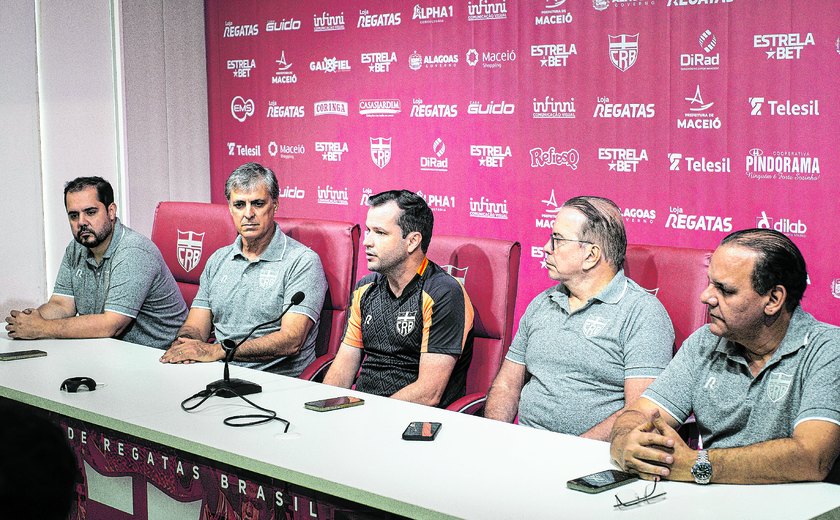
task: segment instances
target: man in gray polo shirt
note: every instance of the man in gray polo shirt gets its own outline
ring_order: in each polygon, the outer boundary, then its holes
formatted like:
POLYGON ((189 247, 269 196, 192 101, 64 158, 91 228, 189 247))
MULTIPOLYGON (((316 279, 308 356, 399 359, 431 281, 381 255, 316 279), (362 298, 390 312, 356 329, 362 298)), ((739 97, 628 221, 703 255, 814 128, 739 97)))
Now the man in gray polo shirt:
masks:
POLYGON ((165 363, 190 363, 222 360, 225 355, 220 343, 229 338, 238 343, 258 324, 272 322, 258 328, 237 350, 233 362, 240 365, 292 376, 298 376, 308 364, 314 361, 319 319, 327 286, 321 262, 315 252, 284 234, 273 220, 278 206, 279 187, 273 171, 255 163, 247 163, 236 169, 227 180, 225 190, 231 215, 240 234, 234 243, 215 252, 208 261, 200 279, 200 286, 186 321, 178 332, 178 336, 160 360, 165 363), (300 291, 305 295, 303 302, 293 306, 292 297, 300 291), (216 343, 208 343, 211 332, 215 332, 216 343), (288 313, 279 321, 280 314, 288 307, 288 313))
POLYGON ((607 439, 614 420, 623 409, 637 399, 671 360, 674 338, 673 327, 665 310, 657 299, 624 275, 622 270, 626 249, 626 235, 620 211, 612 201, 598 197, 576 197, 565 202, 554 220, 551 236, 544 249, 550 278, 561 283, 538 295, 528 306, 513 342, 488 395, 484 417, 510 422, 517 414, 522 425, 603 440, 607 439))
POLYGON ((709 269, 710 284, 700 298, 709 308, 710 324, 690 335, 664 373, 615 424, 611 436, 611 456, 618 465, 647 479, 693 480, 699 484, 718 483, 768 483, 828 480, 837 482, 838 468, 829 474, 840 452, 840 329, 817 321, 798 305, 807 285, 806 263, 796 245, 785 235, 768 229, 750 229, 733 233, 724 239, 712 257, 709 269), (699 452, 688 447, 674 430, 693 410, 701 438, 699 452))
POLYGON ((67 183, 64 190, 66 210, 74 240, 68 246, 60 266, 53 294, 48 302, 35 309, 13 310, 6 319, 8 335, 18 339, 115 337, 127 341, 165 349, 188 313, 183 298, 157 247, 147 238, 124 226, 116 216, 116 208, 112 186, 101 177, 81 177, 67 183))

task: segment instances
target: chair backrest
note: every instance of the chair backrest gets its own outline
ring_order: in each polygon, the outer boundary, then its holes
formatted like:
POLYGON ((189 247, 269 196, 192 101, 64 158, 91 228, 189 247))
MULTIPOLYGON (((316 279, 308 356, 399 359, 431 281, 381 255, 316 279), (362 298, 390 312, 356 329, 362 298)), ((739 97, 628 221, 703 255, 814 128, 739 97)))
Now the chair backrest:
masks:
POLYGON ((467 377, 466 394, 487 392, 500 367, 512 339, 513 318, 517 292, 521 247, 518 242, 472 237, 433 235, 427 254, 428 258, 443 267, 450 266, 450 274, 461 280, 473 304, 475 311, 473 356, 467 377))
POLYGON ((707 272, 712 252, 707 250, 661 246, 639 245, 628 245, 624 269, 627 276, 657 296, 671 318, 675 331, 675 353, 688 336, 708 321, 708 308, 700 302, 700 295, 708 284, 707 272))
POLYGON ((349 310, 350 298, 356 279, 360 233, 360 225, 347 222, 311 219, 275 217, 284 233, 315 251, 320 256, 328 284, 328 288, 320 318, 319 334, 316 344, 316 355, 335 354, 339 348, 349 310))
POLYGON ((232 243, 237 236, 237 230, 232 221, 227 205, 193 202, 160 202, 156 208, 151 239, 158 247, 168 267, 172 273, 189 308, 198 290, 200 277, 209 258, 216 250, 232 243))

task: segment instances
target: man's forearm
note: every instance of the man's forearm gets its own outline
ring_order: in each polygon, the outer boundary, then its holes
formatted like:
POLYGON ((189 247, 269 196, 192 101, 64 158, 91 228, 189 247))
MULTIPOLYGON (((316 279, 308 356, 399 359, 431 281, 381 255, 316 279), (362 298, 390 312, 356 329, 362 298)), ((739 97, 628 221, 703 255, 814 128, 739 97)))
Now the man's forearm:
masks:
POLYGON ((390 396, 391 398, 430 406, 438 406, 443 392, 439 394, 431 389, 427 388, 415 381, 414 383, 409 384, 390 396))
POLYGON ((625 410, 621 409, 611 415, 579 436, 586 438, 604 441, 610 441, 612 429, 617 419, 625 410))
POLYGON ((207 337, 196 327, 185 324, 177 331, 176 338, 184 338, 196 340, 200 341, 205 342, 209 339, 209 334, 207 337))
POLYGON ((300 352, 302 342, 299 338, 286 334, 282 330, 262 337, 249 340, 242 344, 236 352, 235 359, 245 361, 255 362, 262 361, 269 361, 280 357, 293 356, 300 352))
POLYGON ((520 392, 515 392, 510 389, 500 387, 494 384, 489 391, 485 406, 484 417, 495 420, 506 422, 512 422, 517 415, 520 396, 520 392))
POLYGON ((115 337, 125 328, 116 320, 112 319, 104 314, 91 314, 55 319, 46 319, 39 322, 39 338, 57 338, 62 339, 115 337))
POLYGON ((614 421, 609 436, 608 441, 611 443, 610 450, 611 459, 619 464, 619 466, 624 467, 621 463, 625 439, 628 433, 648 420, 643 413, 632 409, 623 411, 614 421))
POLYGON ((52 301, 48 301, 37 308, 37 310, 44 319, 51 320, 73 317, 76 314, 69 307, 65 307, 52 301))
POLYGON ((818 460, 804 448, 798 439, 791 438, 783 438, 763 442, 744 447, 709 450, 709 457, 713 469, 712 482, 735 484, 757 484, 823 480, 832 466, 818 460))

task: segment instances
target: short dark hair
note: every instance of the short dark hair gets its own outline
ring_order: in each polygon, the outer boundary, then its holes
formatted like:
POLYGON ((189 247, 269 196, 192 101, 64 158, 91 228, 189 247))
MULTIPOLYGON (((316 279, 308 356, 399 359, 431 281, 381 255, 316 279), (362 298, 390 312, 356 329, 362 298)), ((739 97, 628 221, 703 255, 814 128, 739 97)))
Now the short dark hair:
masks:
POLYGON ((65 208, 66 206, 66 197, 68 193, 75 193, 91 187, 95 188, 97 192, 97 198, 107 209, 114 201, 114 194, 113 189, 109 182, 98 176, 92 176, 90 177, 78 177, 66 183, 64 188, 65 208))
POLYGON ((230 195, 233 190, 239 190, 250 191, 256 188, 258 183, 263 183, 268 190, 272 199, 277 200, 279 196, 279 189, 278 182, 274 173, 271 169, 267 168, 256 162, 249 162, 241 165, 232 172, 225 184, 225 198, 230 201, 230 195))
POLYGON ((582 227, 580 239, 589 241, 598 245, 603 249, 605 259, 618 270, 622 269, 625 261, 627 242, 626 233, 620 209, 614 202, 604 197, 592 196, 577 196, 566 201, 562 206, 573 208, 584 214, 586 221, 582 227))
POLYGON ((369 197, 369 205, 373 207, 380 206, 394 200, 402 212, 398 219, 398 224, 402 232, 402 237, 405 238, 410 232, 419 232, 421 236, 421 251, 426 254, 431 240, 434 222, 434 217, 432 211, 422 197, 407 190, 389 190, 369 197))
POLYGON ((807 270, 804 258, 800 251, 790 238, 780 232, 770 229, 759 229, 753 228, 733 232, 722 240, 721 245, 732 244, 747 248, 758 253, 751 279, 753 289, 759 294, 763 295, 768 293, 772 288, 778 285, 785 287, 787 294, 785 305, 788 311, 792 312, 798 306, 807 287, 807 270))

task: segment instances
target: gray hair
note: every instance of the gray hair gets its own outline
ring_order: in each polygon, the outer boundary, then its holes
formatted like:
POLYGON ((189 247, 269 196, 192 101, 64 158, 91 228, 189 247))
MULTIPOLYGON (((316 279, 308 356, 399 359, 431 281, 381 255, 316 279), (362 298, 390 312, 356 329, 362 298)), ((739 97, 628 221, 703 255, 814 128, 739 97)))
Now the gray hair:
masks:
POLYGON ((589 241, 601 247, 604 253, 604 258, 618 270, 622 269, 625 261, 627 242, 626 233, 620 210, 614 202, 606 198, 594 196, 579 196, 566 201, 562 206, 576 209, 585 215, 587 221, 582 225, 580 239, 589 241))
POLYGON ((232 190, 247 191, 253 191, 261 183, 267 188, 272 200, 277 200, 279 196, 279 188, 277 180, 273 171, 255 162, 242 164, 232 172, 225 184, 225 197, 229 201, 232 190))

